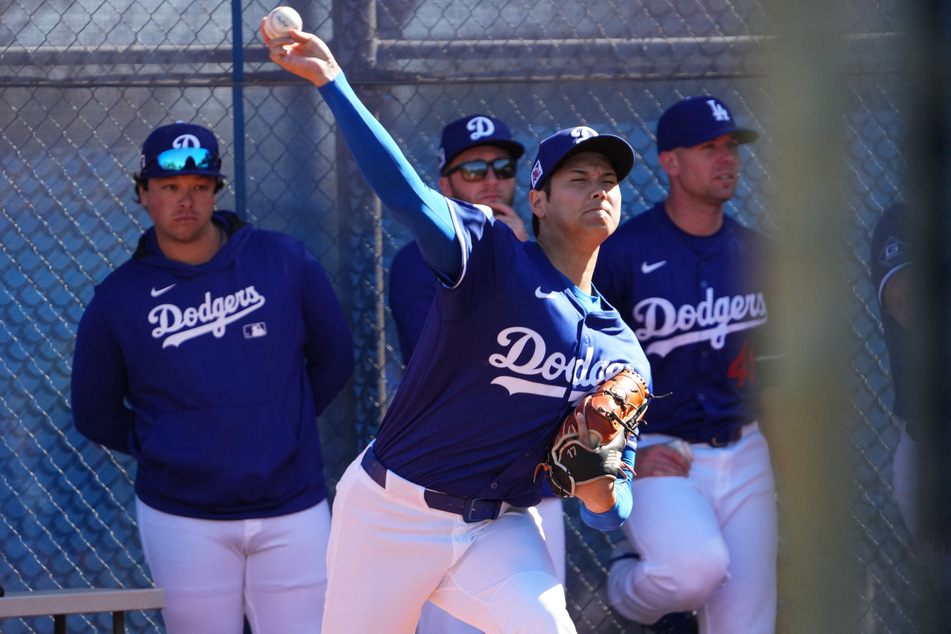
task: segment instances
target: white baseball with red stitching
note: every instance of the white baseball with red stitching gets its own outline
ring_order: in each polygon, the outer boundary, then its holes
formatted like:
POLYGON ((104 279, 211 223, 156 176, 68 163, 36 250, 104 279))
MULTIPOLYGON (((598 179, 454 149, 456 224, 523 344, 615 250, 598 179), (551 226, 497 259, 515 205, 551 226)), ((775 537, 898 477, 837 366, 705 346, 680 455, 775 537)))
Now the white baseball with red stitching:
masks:
POLYGON ((302 29, 302 18, 296 10, 288 6, 279 6, 272 10, 265 19, 264 30, 268 37, 273 38, 285 35, 292 29, 302 29))

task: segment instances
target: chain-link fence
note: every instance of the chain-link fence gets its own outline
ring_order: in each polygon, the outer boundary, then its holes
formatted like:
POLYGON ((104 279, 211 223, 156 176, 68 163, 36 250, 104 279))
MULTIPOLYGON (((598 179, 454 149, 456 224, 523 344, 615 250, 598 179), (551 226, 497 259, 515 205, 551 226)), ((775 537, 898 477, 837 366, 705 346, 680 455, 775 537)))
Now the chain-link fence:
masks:
MULTIPOLYGON (((358 361, 354 380, 321 420, 331 483, 374 433, 401 373, 393 324, 386 308, 388 262, 410 234, 380 210, 335 133, 335 124, 314 89, 269 62, 256 29, 271 6, 256 0, 158 0, 148 6, 128 0, 80 0, 73 2, 6 0, 0 3, 0 497, 0 583, 7 591, 87 586, 134 587, 151 584, 134 525, 131 459, 95 447, 75 432, 70 411, 69 384, 75 328, 95 284, 126 259, 149 220, 134 198, 132 182, 141 142, 153 127, 180 119, 212 127, 223 141, 228 185, 218 202, 253 222, 303 239, 327 270, 350 317, 358 361)), ((480 111, 505 120, 531 157, 541 139, 559 129, 580 123, 628 138, 640 157, 623 187, 625 216, 637 213, 664 196, 665 188, 653 149, 653 132, 661 111, 682 96, 708 92, 724 99, 744 123, 763 131, 760 141, 744 148, 744 179, 727 212, 773 235, 771 163, 778 151, 769 132, 777 109, 763 79, 774 27, 759 0, 562 0, 447 2, 437 0, 301 0, 294 3, 308 28, 328 41, 356 90, 425 177, 436 183, 435 153, 444 123, 480 111)), ((858 493, 852 513, 862 539, 853 546, 863 572, 853 591, 864 608, 856 632, 913 632, 922 591, 916 586, 917 564, 894 500, 890 465, 899 430, 889 414, 890 387, 878 316, 867 268, 869 236, 880 211, 898 198, 904 124, 898 99, 904 85, 892 50, 900 29, 895 0, 851 0, 849 44, 849 109, 843 121, 851 150, 843 159, 851 173, 848 272, 851 286, 853 480, 858 493)), ((568 604, 580 632, 639 632, 638 628, 610 610, 604 595, 607 556, 617 536, 586 529, 568 502, 568 604)), ((48 631, 49 617, 1 622, 3 632, 48 631)), ((132 631, 163 631, 158 612, 128 615, 132 631)), ((104 629, 105 617, 70 617, 85 630, 104 629)), ((527 158, 518 177, 520 192, 528 190, 527 158)), ((515 205, 528 222, 527 201, 521 196, 515 205)))

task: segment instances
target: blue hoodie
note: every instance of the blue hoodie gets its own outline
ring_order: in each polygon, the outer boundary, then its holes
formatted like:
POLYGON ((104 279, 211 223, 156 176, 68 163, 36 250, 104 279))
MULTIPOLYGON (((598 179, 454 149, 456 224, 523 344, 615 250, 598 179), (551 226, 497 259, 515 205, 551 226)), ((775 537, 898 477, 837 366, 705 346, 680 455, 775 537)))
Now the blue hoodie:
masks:
POLYGON ((209 262, 195 266, 167 259, 159 250, 153 228, 144 233, 132 258, 99 284, 78 326, 72 377, 72 405, 77 429, 88 438, 111 449, 132 454, 137 459, 136 494, 145 504, 167 513, 205 519, 241 519, 282 515, 309 508, 328 496, 316 418, 349 380, 354 366, 352 340, 343 311, 323 268, 298 240, 241 223, 232 212, 217 212, 213 220, 229 232, 229 239, 209 262))

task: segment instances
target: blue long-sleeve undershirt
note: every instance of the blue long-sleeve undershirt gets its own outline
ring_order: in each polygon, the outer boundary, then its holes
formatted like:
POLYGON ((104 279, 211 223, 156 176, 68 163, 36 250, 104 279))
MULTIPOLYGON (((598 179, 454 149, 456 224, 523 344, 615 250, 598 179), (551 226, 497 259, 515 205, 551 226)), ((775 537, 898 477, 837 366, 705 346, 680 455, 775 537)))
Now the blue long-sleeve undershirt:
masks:
POLYGON ((318 89, 333 113, 358 167, 371 188, 398 221, 408 227, 413 234, 427 263, 447 281, 456 282, 462 269, 462 252, 446 199, 442 194, 424 183, 389 134, 358 99, 341 71, 334 81, 318 89))

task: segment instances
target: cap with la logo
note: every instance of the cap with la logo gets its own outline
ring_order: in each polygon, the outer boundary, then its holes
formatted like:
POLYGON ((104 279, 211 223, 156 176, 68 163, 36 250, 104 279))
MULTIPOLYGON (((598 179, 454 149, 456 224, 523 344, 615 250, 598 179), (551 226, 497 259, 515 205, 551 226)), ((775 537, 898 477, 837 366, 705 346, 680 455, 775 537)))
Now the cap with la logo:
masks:
POLYGON ((659 119, 657 130, 657 148, 659 153, 679 147, 692 147, 725 134, 735 133, 737 141, 741 143, 748 143, 757 140, 759 133, 751 129, 738 127, 728 107, 719 99, 708 96, 696 96, 683 99, 666 110, 659 119))
POLYGON ((633 167, 635 154, 628 142, 617 136, 599 133, 589 127, 579 126, 559 131, 542 141, 535 159, 532 164, 531 181, 531 189, 540 189, 547 178, 553 174, 569 156, 584 151, 601 153, 612 163, 619 182, 627 176, 633 167))

